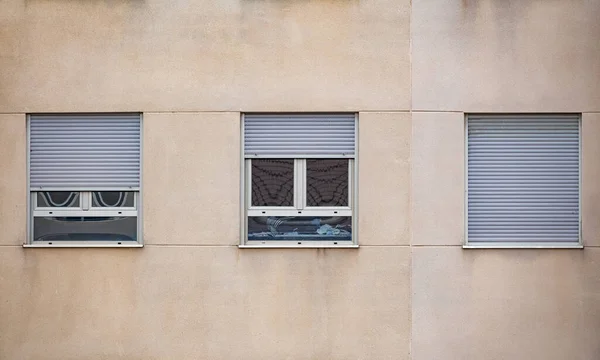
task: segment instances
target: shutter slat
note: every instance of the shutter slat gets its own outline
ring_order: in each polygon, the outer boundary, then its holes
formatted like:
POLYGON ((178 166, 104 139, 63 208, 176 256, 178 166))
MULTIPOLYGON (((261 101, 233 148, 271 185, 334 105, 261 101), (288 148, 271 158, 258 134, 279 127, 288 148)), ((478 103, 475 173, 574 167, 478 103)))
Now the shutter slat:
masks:
POLYGON ((30 115, 30 187, 35 188, 43 187, 72 188, 108 188, 139 187, 140 161, 140 116, 136 114, 110 114, 106 115, 30 115))
POLYGON ((467 167, 468 189, 468 239, 470 243, 487 242, 579 242, 579 164, 579 117, 575 115, 527 115, 505 116, 470 115, 467 120, 468 142, 467 148, 468 156, 467 167))
POLYGON ((284 156, 288 157, 301 156, 315 157, 333 155, 343 155, 349 157, 353 157, 355 153, 355 114, 289 115, 258 115, 253 114, 244 116, 244 154, 249 157, 272 156, 284 156))

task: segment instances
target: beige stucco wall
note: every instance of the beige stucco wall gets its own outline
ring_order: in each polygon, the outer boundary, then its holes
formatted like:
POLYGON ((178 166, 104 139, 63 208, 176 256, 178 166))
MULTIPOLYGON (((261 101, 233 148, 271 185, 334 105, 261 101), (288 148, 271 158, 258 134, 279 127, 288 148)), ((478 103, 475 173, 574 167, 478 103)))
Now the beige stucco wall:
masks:
POLYGON ((11 245, 18 246, 26 241, 27 198, 27 184, 26 180, 27 166, 26 124, 24 115, 8 114, 0 114, 0 230, 0 252, 2 245, 11 245))
POLYGON ((360 245, 398 245, 405 246, 410 244, 410 164, 411 118, 410 113, 370 113, 360 112, 359 117, 358 155, 359 189, 358 193, 359 239, 360 245), (386 174, 379 177, 375 174, 386 174))
POLYGON ((600 359, 600 252, 600 144, 600 1, 412 0, 310 0, 306 1, 236 0, 209 2, 142 0, 116 1, 0 0, 0 359, 414 359, 600 359), (359 111, 359 250, 239 249, 240 111, 359 111), (582 112, 582 228, 585 250, 464 250, 464 112, 582 112), (143 249, 22 249, 26 233, 26 112, 143 111, 143 144, 143 249))
POLYGON ((415 0, 412 4, 411 20, 412 88, 412 109, 425 111, 508 112, 583 112, 600 110, 600 84, 597 80, 600 60, 600 24, 598 18, 600 11, 600 1, 531 0, 517 1, 493 0, 415 0))
POLYGON ((409 304, 409 248, 365 248, 360 251, 346 250, 287 250, 243 251, 231 246, 149 246, 141 250, 58 249, 26 251, 17 247, 5 247, 0 252, 0 290, 2 295, 0 353, 2 359, 324 359, 374 358, 408 359, 410 319, 409 304))
POLYGON ((412 333, 411 350, 413 359, 545 359, 558 360, 571 359, 586 360, 597 359, 600 354, 598 339, 600 332, 600 279, 598 272, 600 251, 594 246, 583 251, 551 250, 522 251, 516 250, 463 250, 459 247, 419 247, 412 249, 412 333))
POLYGON ((240 209, 240 113, 145 113, 143 119, 143 191, 144 243, 150 244, 195 245, 237 245, 240 241, 239 213, 240 209))
POLYGON ((180 1, 145 0, 89 1, 2 0, 0 49, 6 49, 0 57, 0 112, 93 111, 225 111, 306 111, 375 110, 408 109, 410 105, 409 0, 344 0, 274 1, 270 0, 180 1))

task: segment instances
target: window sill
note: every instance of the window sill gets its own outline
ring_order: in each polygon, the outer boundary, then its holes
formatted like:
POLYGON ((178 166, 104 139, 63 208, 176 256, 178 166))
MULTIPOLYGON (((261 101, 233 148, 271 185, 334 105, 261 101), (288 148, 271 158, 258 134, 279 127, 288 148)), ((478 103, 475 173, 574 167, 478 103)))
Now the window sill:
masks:
POLYGON ((120 245, 116 242, 78 242, 58 241, 54 241, 50 243, 46 242, 35 242, 31 244, 23 244, 23 248, 141 248, 145 245, 135 242, 122 242, 120 245))
POLYGON ((464 244, 462 249, 581 249, 585 247, 580 243, 479 243, 475 244, 471 243, 472 244, 464 244))
POLYGON ((281 242, 274 242, 250 242, 243 244, 238 245, 238 248, 245 249, 273 248, 283 248, 300 249, 304 248, 313 249, 325 248, 338 249, 358 249, 359 245, 351 243, 341 244, 335 244, 332 242, 304 242, 300 244, 296 242, 291 241, 281 242))

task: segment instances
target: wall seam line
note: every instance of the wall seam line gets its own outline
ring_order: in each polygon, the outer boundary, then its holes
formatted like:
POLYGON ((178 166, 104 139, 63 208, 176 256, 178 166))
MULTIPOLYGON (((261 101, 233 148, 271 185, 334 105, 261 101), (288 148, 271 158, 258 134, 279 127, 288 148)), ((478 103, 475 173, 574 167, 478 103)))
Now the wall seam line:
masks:
POLYGON ((409 87, 410 109, 410 121, 411 127, 409 153, 409 175, 408 179, 409 183, 409 245, 408 275, 409 277, 408 286, 409 290, 408 299, 408 326, 409 330, 408 339, 408 359, 413 359, 412 347, 413 339, 413 246, 413 231, 412 227, 413 221, 413 157, 414 135, 414 129, 413 112, 414 108, 413 89, 413 51, 412 47, 413 39, 412 35, 413 15, 413 0, 409 0, 409 67, 409 87))

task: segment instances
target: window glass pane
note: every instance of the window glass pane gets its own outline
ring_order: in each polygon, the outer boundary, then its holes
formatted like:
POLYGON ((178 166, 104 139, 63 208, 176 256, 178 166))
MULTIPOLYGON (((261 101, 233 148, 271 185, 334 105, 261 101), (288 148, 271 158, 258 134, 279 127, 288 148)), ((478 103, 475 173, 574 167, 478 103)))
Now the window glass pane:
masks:
POLYGON ((92 192, 92 207, 134 207, 134 192, 103 191, 105 192, 92 192))
POLYGON ((251 191, 251 199, 252 206, 294 206, 294 159, 255 159, 251 161, 252 166, 251 171, 252 178, 251 191))
POLYGON ((137 217, 36 217, 34 220, 34 241, 41 241, 135 241, 137 238, 137 217))
POLYGON ((306 202, 307 206, 348 206, 349 176, 349 160, 345 159, 306 159, 307 198, 306 202))
POLYGON ((72 207, 76 208, 80 207, 80 196, 79 192, 37 192, 37 207, 72 207))
POLYGON ((352 241, 352 224, 351 217, 300 217, 248 217, 248 240, 284 240, 307 241, 313 240, 348 241, 352 241))

